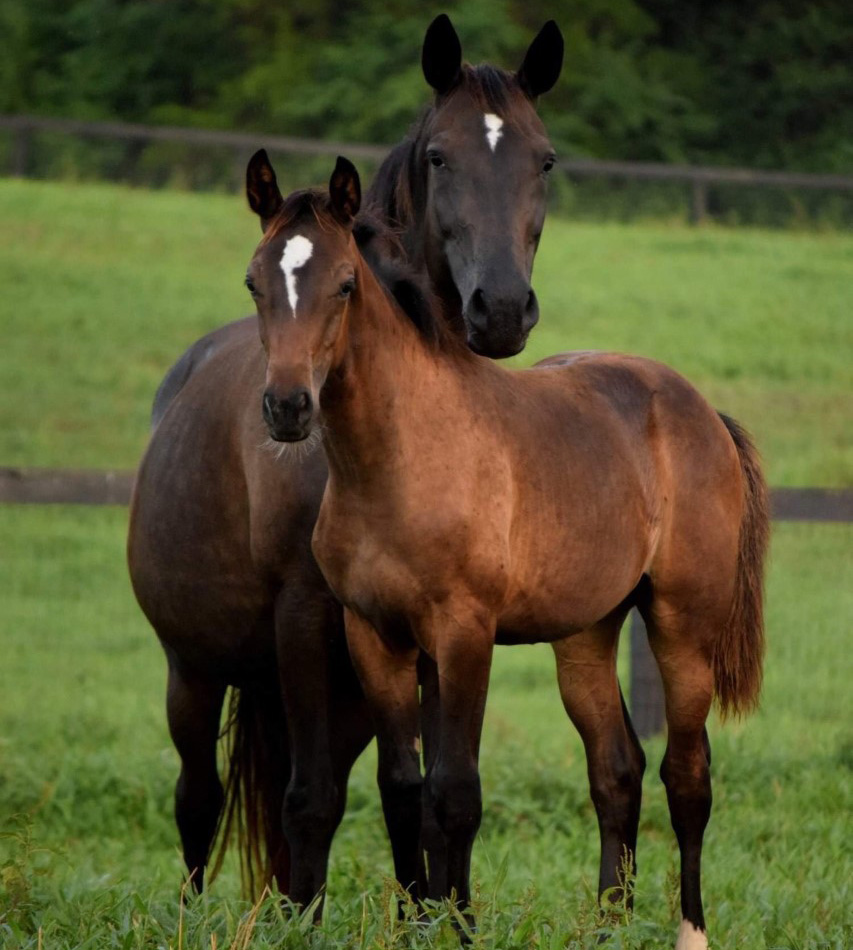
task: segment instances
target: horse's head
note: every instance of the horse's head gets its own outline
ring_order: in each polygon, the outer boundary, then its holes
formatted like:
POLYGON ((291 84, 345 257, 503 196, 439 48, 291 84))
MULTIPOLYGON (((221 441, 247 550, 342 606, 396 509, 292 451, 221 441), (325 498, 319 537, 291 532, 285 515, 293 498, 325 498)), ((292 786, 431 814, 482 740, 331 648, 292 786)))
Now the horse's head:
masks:
POLYGON ((502 357, 519 353, 538 318, 538 304, 531 286, 532 268, 546 213, 546 178, 555 161, 554 151, 535 109, 536 98, 551 88, 560 74, 564 41, 556 24, 550 20, 533 41, 518 71, 513 74, 488 66, 463 65, 459 39, 447 16, 441 15, 431 24, 424 42, 422 60, 424 75, 436 93, 435 104, 426 116, 411 160, 410 183, 414 199, 423 201, 423 254, 432 282, 445 301, 457 300, 469 346, 483 355, 502 357))
POLYGON ((272 438, 283 442, 300 442, 311 433, 316 417, 320 390, 339 353, 344 334, 348 300, 354 289, 360 258, 352 233, 353 220, 361 201, 358 173, 346 159, 339 159, 329 185, 329 194, 302 190, 283 200, 265 150, 255 153, 247 169, 247 195, 251 209, 260 217, 264 234, 247 269, 246 284, 255 301, 259 316, 261 337, 267 357, 266 383, 262 401, 262 414, 272 438))

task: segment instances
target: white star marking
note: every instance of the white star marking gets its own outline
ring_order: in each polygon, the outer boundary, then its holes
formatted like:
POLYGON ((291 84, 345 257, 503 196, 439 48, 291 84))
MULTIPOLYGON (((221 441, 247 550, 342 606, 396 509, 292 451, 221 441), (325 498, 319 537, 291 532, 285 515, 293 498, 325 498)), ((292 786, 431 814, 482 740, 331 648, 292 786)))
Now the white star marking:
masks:
POLYGON ((490 149, 494 152, 499 141, 503 134, 501 130, 504 123, 502 119, 495 114, 489 113, 484 114, 484 120, 487 131, 486 136, 490 149))
POLYGON ((285 277, 288 298, 295 320, 298 298, 296 287, 296 276, 294 271, 305 265, 312 255, 313 245, 311 241, 302 235, 296 235, 286 242, 280 263, 285 277))

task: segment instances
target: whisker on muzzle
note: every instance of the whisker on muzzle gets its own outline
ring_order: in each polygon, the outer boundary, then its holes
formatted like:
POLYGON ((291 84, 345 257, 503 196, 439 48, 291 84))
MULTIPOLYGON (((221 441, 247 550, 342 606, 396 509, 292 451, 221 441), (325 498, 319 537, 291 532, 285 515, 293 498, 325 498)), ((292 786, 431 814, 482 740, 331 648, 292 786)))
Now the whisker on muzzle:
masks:
POLYGON ((259 449, 271 453, 277 462, 281 461, 288 464, 299 464, 308 458, 322 441, 323 437, 324 425, 315 425, 308 437, 298 442, 278 442, 269 437, 265 438, 259 445, 259 449))

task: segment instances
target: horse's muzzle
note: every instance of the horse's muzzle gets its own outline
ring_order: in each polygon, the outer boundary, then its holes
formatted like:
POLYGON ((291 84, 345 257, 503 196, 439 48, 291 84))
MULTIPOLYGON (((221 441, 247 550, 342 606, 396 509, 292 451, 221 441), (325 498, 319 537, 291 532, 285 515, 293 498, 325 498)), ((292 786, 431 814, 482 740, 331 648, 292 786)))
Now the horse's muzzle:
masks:
POLYGON ((313 416, 313 400, 309 391, 304 387, 295 387, 283 398, 278 396, 274 391, 268 390, 264 393, 262 401, 262 414, 270 435, 275 441, 288 442, 302 441, 309 435, 313 416))
POLYGON ((538 302, 534 291, 528 287, 523 293, 510 296, 491 295, 479 287, 473 294, 463 314, 469 348, 478 354, 492 358, 505 358, 515 355, 523 350, 531 329, 538 322, 539 314, 538 302))

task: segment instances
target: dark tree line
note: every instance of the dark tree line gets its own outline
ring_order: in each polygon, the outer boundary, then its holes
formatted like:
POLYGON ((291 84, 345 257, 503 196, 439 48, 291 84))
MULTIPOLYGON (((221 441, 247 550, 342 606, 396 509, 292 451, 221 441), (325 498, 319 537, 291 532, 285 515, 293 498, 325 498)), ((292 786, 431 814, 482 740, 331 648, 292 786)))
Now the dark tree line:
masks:
POLYGON ((643 160, 684 161, 848 173, 853 167, 853 21, 848 0, 513 0, 451 0, 437 5, 388 0, 33 0, 5 0, 0 6, 0 111, 194 125, 387 143, 398 140, 428 95, 419 68, 420 45, 427 22, 442 9, 451 14, 468 57, 516 67, 531 37, 548 17, 558 20, 566 39, 565 70, 557 88, 542 102, 542 112, 561 154, 643 160))

